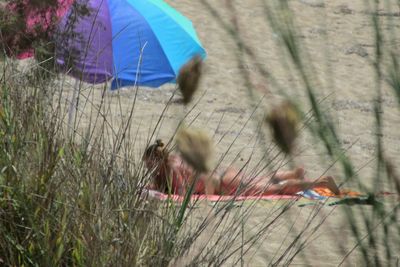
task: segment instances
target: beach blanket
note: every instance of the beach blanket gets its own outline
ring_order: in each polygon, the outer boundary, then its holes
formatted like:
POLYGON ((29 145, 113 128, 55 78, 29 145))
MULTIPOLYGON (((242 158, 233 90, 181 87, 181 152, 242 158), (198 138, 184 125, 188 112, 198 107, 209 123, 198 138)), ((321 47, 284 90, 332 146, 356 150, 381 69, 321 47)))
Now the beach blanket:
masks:
MULTIPOLYGON (((237 196, 233 195, 215 195, 197 194, 193 194, 191 197, 192 200, 206 200, 214 202, 221 201, 231 201, 260 200, 258 199, 266 200, 289 199, 298 199, 302 197, 307 199, 316 200, 324 200, 328 198, 333 197, 362 196, 359 193, 350 191, 344 191, 340 196, 335 196, 329 189, 325 188, 317 188, 299 192, 295 195, 261 195, 247 196, 241 195, 237 196)), ((169 198, 175 201, 179 202, 183 201, 184 197, 179 195, 170 195, 151 189, 144 189, 143 195, 153 199, 165 200, 169 198)))
MULTIPOLYGON (((341 195, 334 195, 328 188, 315 188, 299 192, 295 195, 275 195, 253 196, 216 195, 194 194, 190 197, 192 201, 206 200, 212 202, 242 201, 253 200, 301 200, 299 199, 308 200, 312 200, 312 202, 306 202, 302 201, 298 206, 301 207, 317 205, 323 205, 332 206, 344 204, 349 205, 359 204, 360 205, 382 205, 376 198, 376 196, 370 195, 364 195, 358 192, 345 189, 346 190, 341 190, 341 195)), ((185 197, 178 195, 170 195, 151 189, 144 189, 142 195, 151 199, 164 200, 170 199, 177 202, 182 202, 185 197)))
MULTIPOLYGON (((214 195, 198 194, 194 194, 190 197, 192 201, 199 200, 206 200, 214 202, 226 201, 230 201, 235 200, 233 201, 255 200, 262 199, 266 200, 289 199, 298 199, 301 195, 278 195, 256 196, 245 196, 223 195, 214 195)), ((162 200, 171 199, 178 202, 182 202, 184 200, 184 196, 176 195, 169 195, 155 190, 149 189, 145 189, 142 194, 143 195, 148 197, 151 199, 155 199, 162 200)))

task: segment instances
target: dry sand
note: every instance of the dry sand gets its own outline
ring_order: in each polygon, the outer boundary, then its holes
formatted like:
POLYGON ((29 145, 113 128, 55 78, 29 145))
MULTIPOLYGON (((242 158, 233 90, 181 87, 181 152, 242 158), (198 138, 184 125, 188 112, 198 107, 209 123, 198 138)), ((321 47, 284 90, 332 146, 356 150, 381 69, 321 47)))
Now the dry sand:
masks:
MULTIPOLYGON (((279 47, 276 34, 269 28, 260 0, 232 1, 208 1, 220 14, 217 20, 201 1, 181 0, 169 0, 168 2, 192 20, 208 54, 200 90, 196 97, 197 104, 187 118, 187 123, 195 118, 194 125, 209 131, 216 143, 217 159, 228 150, 224 164, 229 164, 233 159, 238 158, 235 164, 239 166, 252 156, 250 165, 254 167, 271 143, 269 139, 262 141, 257 138, 257 128, 265 111, 282 99, 282 91, 297 100, 306 110, 309 105, 303 85, 293 73, 293 67, 283 49, 279 47), (221 25, 218 19, 231 26, 236 25, 240 31, 240 36, 251 49, 260 65, 269 71, 281 88, 259 72, 255 60, 246 56, 242 65, 237 62, 240 52, 234 40, 221 25), (244 72, 249 73, 255 92, 251 98, 243 77, 244 72), (237 11, 237 19, 233 20, 229 5, 237 11)), ((305 47, 313 65, 312 74, 319 99, 325 99, 321 106, 333 115, 343 146, 363 181, 371 188, 373 184, 375 161, 375 137, 373 101, 376 94, 373 68, 370 62, 374 57, 374 38, 371 18, 362 0, 353 1, 293 0, 289 3, 295 12, 299 39, 305 47)), ((337 265, 343 257, 356 243, 342 208, 323 207, 314 225, 326 215, 332 212, 314 236, 318 237, 295 258, 292 265, 332 266, 337 265)), ((285 246, 279 247, 288 232, 286 242, 290 241, 304 225, 313 211, 312 207, 293 207, 282 221, 244 257, 244 266, 267 266, 275 254, 285 251, 285 246)), ((138 132, 138 148, 143 149, 148 136, 174 90, 174 85, 166 85, 160 90, 140 89, 137 96, 132 132, 138 132)), ((307 131, 303 131, 298 144, 295 162, 306 167, 308 177, 317 177, 326 171, 341 181, 341 168, 327 157, 322 145, 315 143, 307 131)), ((399 166, 400 160, 399 110, 396 98, 387 84, 383 83, 384 133, 382 138, 387 155, 399 166)), ((115 93, 109 93, 107 97, 115 126, 121 118, 126 118, 133 103, 135 90, 130 88, 115 93)), ((191 107, 186 108, 174 101, 163 116, 162 130, 156 132, 157 137, 169 139, 183 116, 191 107)), ((256 205, 253 215, 245 225, 246 235, 254 233, 256 224, 269 219, 269 207, 261 203, 256 205)), ((380 17, 383 21, 383 28, 387 31, 390 18, 396 31, 400 27, 397 10, 387 10, 382 6, 380 17)), ((353 266, 362 265, 358 251, 348 258, 344 265, 353 266)), ((91 97, 94 104, 99 105, 100 90, 96 89, 91 97)), ((88 120, 90 108, 86 106, 81 124, 88 120)), ((400 253, 396 253, 391 263, 398 262, 400 253)), ((385 190, 390 190, 389 184, 382 181, 385 190)), ((364 212, 370 213, 371 208, 361 207, 364 212)), ((345 186, 355 188, 355 184, 350 182, 345 186)), ((352 207, 356 212, 360 207, 352 207)), ((187 261, 183 258, 180 265, 187 261)), ((398 37, 394 43, 398 45, 398 37)), ((363 228, 360 219, 358 223, 363 228)))

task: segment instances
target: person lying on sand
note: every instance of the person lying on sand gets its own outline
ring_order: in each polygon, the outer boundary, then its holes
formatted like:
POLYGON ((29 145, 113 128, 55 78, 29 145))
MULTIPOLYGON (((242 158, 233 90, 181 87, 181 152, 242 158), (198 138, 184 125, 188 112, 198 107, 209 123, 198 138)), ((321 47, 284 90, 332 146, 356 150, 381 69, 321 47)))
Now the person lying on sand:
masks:
POLYGON ((195 182, 193 190, 193 194, 222 195, 242 195, 249 196, 283 194, 286 195, 293 195, 301 191, 318 187, 322 187, 330 189, 335 194, 340 194, 340 191, 331 176, 322 177, 314 181, 308 181, 305 177, 305 172, 303 168, 299 168, 289 171, 278 171, 271 175, 252 177, 246 176, 239 171, 230 167, 223 170, 217 169, 209 173, 197 174, 194 169, 187 164, 181 157, 175 154, 169 154, 161 140, 157 140, 155 144, 150 145, 145 151, 143 158, 146 167, 151 174, 152 182, 151 188, 166 193, 184 195, 192 183, 195 182))

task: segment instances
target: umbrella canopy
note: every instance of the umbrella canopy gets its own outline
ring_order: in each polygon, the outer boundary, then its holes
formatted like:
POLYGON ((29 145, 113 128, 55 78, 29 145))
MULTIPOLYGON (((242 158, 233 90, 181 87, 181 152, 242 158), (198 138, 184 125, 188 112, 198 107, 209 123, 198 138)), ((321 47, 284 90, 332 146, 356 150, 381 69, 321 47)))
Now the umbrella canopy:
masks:
POLYGON ((191 22, 185 17, 161 0, 76 0, 62 18, 58 26, 56 41, 56 54, 57 62, 68 70, 72 75, 89 83, 101 83, 112 78, 112 89, 134 84, 143 86, 156 87, 168 82, 174 82, 181 67, 193 57, 198 55, 205 59, 206 54, 198 38, 191 22))

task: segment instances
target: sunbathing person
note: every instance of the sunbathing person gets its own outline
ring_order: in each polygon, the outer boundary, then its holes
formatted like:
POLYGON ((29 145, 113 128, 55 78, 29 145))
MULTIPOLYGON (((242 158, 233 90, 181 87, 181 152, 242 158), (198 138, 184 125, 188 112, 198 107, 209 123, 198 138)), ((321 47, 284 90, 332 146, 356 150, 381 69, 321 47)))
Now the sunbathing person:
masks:
POLYGON ((256 177, 246 176, 241 172, 230 167, 224 170, 217 169, 209 173, 198 173, 179 156, 174 154, 169 154, 166 150, 164 144, 158 139, 155 144, 150 145, 146 150, 143 157, 145 165, 149 171, 152 179, 152 183, 151 188, 162 192, 183 195, 187 192, 188 188, 194 183, 193 193, 211 195, 215 194, 222 195, 244 195, 249 196, 281 194, 288 195, 293 195, 301 191, 318 187, 322 187, 330 189, 335 194, 339 194, 340 192, 332 177, 328 176, 322 177, 314 181, 309 181, 304 177, 305 173, 304 168, 297 168, 291 171, 277 171, 272 175, 258 176, 256 177))

